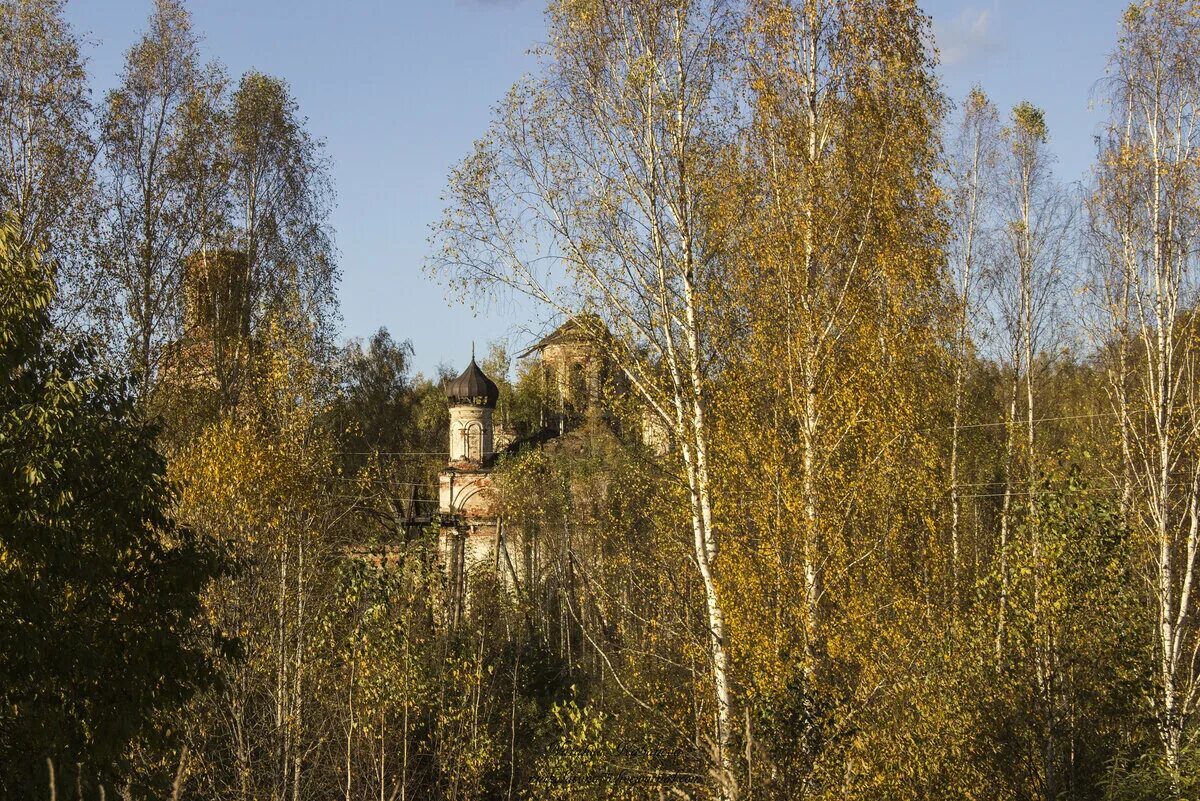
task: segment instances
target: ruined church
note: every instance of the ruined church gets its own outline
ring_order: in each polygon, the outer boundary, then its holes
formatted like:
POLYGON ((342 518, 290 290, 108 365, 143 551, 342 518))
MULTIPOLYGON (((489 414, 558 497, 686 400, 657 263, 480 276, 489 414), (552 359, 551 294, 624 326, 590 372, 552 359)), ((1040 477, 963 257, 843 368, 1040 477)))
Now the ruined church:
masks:
POLYGON ((538 358, 543 383, 553 401, 541 420, 541 430, 518 439, 509 432, 499 432, 494 418, 499 397, 499 386, 481 370, 473 355, 465 371, 444 385, 449 417, 448 463, 438 476, 439 550, 453 588, 461 589, 468 571, 477 565, 490 565, 513 582, 529 571, 531 556, 518 530, 506 526, 499 512, 498 490, 493 480, 493 471, 502 456, 561 437, 590 416, 597 423, 603 385, 615 378, 600 348, 576 318, 572 318, 518 356, 538 358))

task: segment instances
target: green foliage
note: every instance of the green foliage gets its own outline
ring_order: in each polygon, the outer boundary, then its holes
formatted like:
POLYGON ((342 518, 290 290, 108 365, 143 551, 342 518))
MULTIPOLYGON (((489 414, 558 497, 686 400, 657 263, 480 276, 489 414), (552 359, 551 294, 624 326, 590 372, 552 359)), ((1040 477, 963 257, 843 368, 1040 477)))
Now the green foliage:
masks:
POLYGON ((609 716, 602 711, 570 702, 555 705, 550 709, 554 727, 560 731, 558 739, 538 764, 535 776, 523 793, 524 798, 568 801, 620 801, 644 797, 645 790, 629 777, 627 767, 622 764, 621 749, 606 726, 609 716))
POLYGON ((1012 111, 1012 118, 1017 137, 1026 137, 1038 143, 1045 143, 1048 133, 1044 111, 1026 100, 1015 105, 1012 111))
POLYGON ((165 475, 165 461, 155 448, 156 429, 139 419, 128 384, 99 370, 86 347, 55 348, 47 310, 54 291, 50 272, 36 257, 18 255, 16 232, 8 224, 0 229, 0 283, 6 295, 0 315, 0 393, 0 701, 0 788, 10 797, 40 795, 46 785, 46 757, 89 787, 99 781, 114 787, 131 743, 139 738, 163 743, 151 726, 156 713, 176 709, 211 677, 204 650, 193 640, 192 621, 199 611, 200 591, 223 567, 214 545, 173 523, 170 512, 174 497, 165 475))
POLYGON ((366 462, 365 455, 371 451, 393 452, 409 446, 415 439, 417 424, 414 393, 409 369, 412 352, 411 343, 394 341, 386 328, 380 328, 365 345, 354 340, 346 346, 341 356, 340 389, 332 410, 333 424, 340 433, 347 450, 359 457, 348 464, 361 465, 366 462))
POLYGON ((348 780, 353 792, 371 797, 390 796, 399 785, 415 786, 413 775, 419 773, 417 753, 424 753, 438 674, 427 616, 429 609, 428 577, 417 563, 381 568, 366 560, 348 560, 337 568, 330 602, 319 618, 312 644, 322 663, 313 687, 325 713, 345 727, 338 740, 343 759, 352 766, 348 780))
POLYGON ((1114 760, 1103 801, 1188 801, 1200 797, 1200 744, 1193 743, 1181 753, 1178 770, 1172 769, 1158 753, 1149 753, 1132 760, 1120 759, 1114 760))
POLYGON ((1143 655, 1149 651, 1151 621, 1144 614, 1133 565, 1132 541, 1115 500, 1083 477, 1079 465, 1063 461, 1045 475, 1034 518, 1027 518, 1009 554, 1011 583, 1009 624, 1004 639, 998 689, 986 706, 984 720, 993 720, 1004 736, 996 738, 997 770, 1015 789, 1044 780, 1060 791, 1092 795, 1104 786, 1109 760, 1131 748, 1144 748, 1151 739, 1152 726, 1142 701, 1152 690, 1143 655))

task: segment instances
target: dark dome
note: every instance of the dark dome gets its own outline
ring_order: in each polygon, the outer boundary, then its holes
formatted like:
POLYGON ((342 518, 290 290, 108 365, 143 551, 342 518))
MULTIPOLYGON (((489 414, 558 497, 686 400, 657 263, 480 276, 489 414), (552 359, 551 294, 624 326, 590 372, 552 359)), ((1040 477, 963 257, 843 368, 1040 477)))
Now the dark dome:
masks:
POLYGON ((487 377, 472 358, 470 364, 460 376, 446 383, 444 390, 452 405, 460 405, 465 404, 478 405, 494 408, 498 402, 499 390, 497 386, 491 379, 487 377))

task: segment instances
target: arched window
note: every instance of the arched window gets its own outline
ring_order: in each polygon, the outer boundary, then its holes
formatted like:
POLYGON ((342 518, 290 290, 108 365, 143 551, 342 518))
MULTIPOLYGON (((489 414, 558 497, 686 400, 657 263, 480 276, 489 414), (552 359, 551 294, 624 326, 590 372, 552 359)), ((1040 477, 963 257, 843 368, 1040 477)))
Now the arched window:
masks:
POLYGON ((466 456, 468 460, 475 461, 482 461, 482 429, 480 425, 476 423, 471 423, 466 430, 466 456))

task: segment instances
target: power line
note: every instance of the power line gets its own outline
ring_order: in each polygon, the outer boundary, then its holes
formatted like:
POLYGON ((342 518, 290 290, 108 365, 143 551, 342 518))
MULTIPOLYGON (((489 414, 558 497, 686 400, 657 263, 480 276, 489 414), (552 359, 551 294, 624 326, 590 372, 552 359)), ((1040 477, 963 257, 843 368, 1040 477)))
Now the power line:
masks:
MULTIPOLYGON (((955 489, 996 486, 1002 486, 1009 482, 1002 480, 995 481, 975 482, 967 482, 955 484, 950 486, 946 491, 952 491, 955 489)), ((1102 475, 1090 478, 1082 476, 1076 476, 1078 480, 1086 482, 1101 482, 1109 480, 1114 476, 1108 475, 1102 475)), ((1028 480, 1011 480, 1012 485, 1027 484, 1028 480)))
MULTIPOLYGON (((324 497, 337 499, 358 501, 363 502, 372 500, 371 496, 361 496, 334 494, 329 494, 324 497)), ((421 504, 439 504, 440 501, 433 499, 419 499, 401 499, 406 503, 410 501, 421 504)))
MULTIPOLYGON (((1036 423, 1108 417, 1119 415, 1120 412, 1111 411, 1087 414, 1037 418, 1031 422, 1036 423)), ((1029 424, 1029 420, 1010 420, 1001 422, 960 424, 959 429, 965 429, 1006 426, 1011 425, 1020 426, 1029 424)), ((944 426, 948 429, 954 426, 944 426)))
MULTIPOLYGON (((1023 497, 1027 496, 1044 495, 1057 496, 1090 493, 1121 492, 1121 487, 1098 487, 1087 487, 1071 490, 1048 489, 1034 492, 1027 491, 1011 491, 1007 493, 983 493, 979 494, 959 495, 959 499, 1003 498, 1006 494, 1011 497, 1018 496, 1023 497)), ((917 500, 951 500, 951 495, 941 495, 939 496, 927 496, 917 500)))
POLYGON ((450 452, 416 452, 388 451, 366 451, 364 452, 337 452, 337 455, 346 456, 387 456, 391 457, 396 456, 449 456, 450 452))
POLYGON ((332 479, 345 482, 358 484, 365 483, 381 485, 391 487, 408 487, 429 488, 434 489, 439 488, 437 484, 421 482, 411 482, 391 481, 384 479, 362 479, 346 476, 333 476, 332 479))

